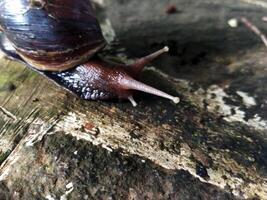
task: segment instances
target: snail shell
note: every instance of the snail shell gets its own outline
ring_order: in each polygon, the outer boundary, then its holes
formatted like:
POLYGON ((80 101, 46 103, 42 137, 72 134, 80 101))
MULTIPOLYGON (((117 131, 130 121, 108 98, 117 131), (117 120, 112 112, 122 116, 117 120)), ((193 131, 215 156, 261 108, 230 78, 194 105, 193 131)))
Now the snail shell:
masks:
POLYGON ((98 22, 93 12, 90 0, 16 0, 0 0, 0 25, 6 36, 11 42, 19 55, 29 64, 38 70, 57 71, 62 71, 83 63, 91 57, 98 51, 104 47, 106 43, 104 39, 98 22))

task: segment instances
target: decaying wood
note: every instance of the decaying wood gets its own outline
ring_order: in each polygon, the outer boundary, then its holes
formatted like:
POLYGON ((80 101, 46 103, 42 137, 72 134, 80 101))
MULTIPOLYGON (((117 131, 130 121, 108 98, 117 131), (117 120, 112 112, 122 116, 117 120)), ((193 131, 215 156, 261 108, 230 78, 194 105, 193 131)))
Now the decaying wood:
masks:
MULTIPOLYGON (((223 55, 207 52, 205 56, 202 55, 203 49, 190 49, 189 52, 194 52, 193 57, 185 52, 178 54, 179 47, 174 50, 174 55, 165 56, 153 67, 146 68, 141 79, 154 86, 181 97, 182 101, 177 106, 166 100, 148 95, 139 94, 137 99, 140 104, 134 109, 129 102, 97 102, 80 100, 24 66, 4 57, 0 58, 0 199, 133 199, 242 199, 246 198, 267 199, 267 118, 266 114, 267 52, 264 47, 248 47, 242 51, 223 55)), ((111 38, 116 37, 124 41, 121 35, 124 31, 117 27, 106 34, 111 38)), ((140 26, 147 25, 143 34, 136 33, 136 37, 145 38, 144 33, 149 33, 154 24, 143 22, 140 26)), ((154 39, 145 42, 157 46, 156 41, 167 42, 156 35, 154 39)), ((113 23, 110 15, 111 23, 106 20, 104 26, 109 30, 111 24, 118 25, 113 23)), ((121 57, 125 56, 125 50, 120 49, 115 52, 121 57)), ((167 16, 163 26, 173 24, 172 18, 168 21, 167 16)), ((121 0, 116 2, 114 7, 119 10, 121 0)), ((107 15, 113 12, 108 9, 109 3, 106 3, 107 15)), ((129 5, 139 2, 132 0, 129 5)), ((170 16, 177 17, 179 12, 170 16)), ((113 52, 114 45, 108 50, 113 52)), ((155 23, 159 23, 160 19, 155 19, 155 23)), ((215 1, 217 6, 222 1, 215 1)), ((162 13, 166 12, 162 6, 162 13)), ((258 10, 254 6, 251 10, 258 10)), ((226 15, 224 19, 227 27, 226 15)), ((136 46, 143 46, 139 42, 136 46)), ((247 33, 247 38, 252 33, 247 33)), ((243 8, 248 5, 242 4, 243 8)))

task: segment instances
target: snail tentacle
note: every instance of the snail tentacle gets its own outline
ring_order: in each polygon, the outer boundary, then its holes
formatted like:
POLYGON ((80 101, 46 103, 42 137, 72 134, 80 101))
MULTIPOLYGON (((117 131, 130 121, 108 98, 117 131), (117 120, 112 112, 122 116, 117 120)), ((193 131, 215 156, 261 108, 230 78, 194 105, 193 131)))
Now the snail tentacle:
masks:
POLYGON ((165 46, 165 47, 153 53, 138 59, 132 64, 128 65, 128 66, 131 70, 134 75, 138 75, 142 70, 145 66, 151 62, 164 53, 165 53, 169 51, 169 47, 167 46, 165 46))

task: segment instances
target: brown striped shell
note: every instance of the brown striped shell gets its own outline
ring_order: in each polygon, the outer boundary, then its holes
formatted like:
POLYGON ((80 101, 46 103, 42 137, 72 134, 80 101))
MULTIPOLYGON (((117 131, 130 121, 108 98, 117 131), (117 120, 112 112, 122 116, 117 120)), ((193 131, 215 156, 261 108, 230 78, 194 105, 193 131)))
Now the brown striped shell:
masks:
POLYGON ((90 0, 0 0, 0 25, 2 30, 13 45, 19 55, 29 64, 39 70, 56 71, 62 71, 68 69, 85 62, 97 52, 104 47, 106 43, 98 22, 93 12, 90 0))

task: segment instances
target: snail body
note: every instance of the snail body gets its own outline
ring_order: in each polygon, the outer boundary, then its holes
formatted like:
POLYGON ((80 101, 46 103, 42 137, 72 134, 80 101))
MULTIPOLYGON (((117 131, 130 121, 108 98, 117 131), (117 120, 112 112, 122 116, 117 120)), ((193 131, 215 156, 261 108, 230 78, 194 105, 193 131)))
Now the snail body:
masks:
POLYGON ((90 0, 78 0, 80 1, 66 0, 0 0, 0 25, 2 31, 0 45, 0 49, 10 57, 20 61, 24 63, 41 74, 47 77, 66 89, 84 99, 90 99, 94 100, 116 98, 129 99, 133 105, 137 105, 133 99, 133 90, 138 90, 164 97, 172 100, 177 104, 179 99, 135 80, 145 65, 169 49, 166 47, 150 55, 140 59, 130 65, 105 61, 95 54, 105 47, 106 43, 98 22, 93 12, 90 0))

